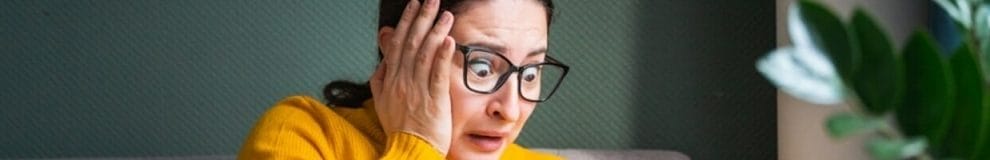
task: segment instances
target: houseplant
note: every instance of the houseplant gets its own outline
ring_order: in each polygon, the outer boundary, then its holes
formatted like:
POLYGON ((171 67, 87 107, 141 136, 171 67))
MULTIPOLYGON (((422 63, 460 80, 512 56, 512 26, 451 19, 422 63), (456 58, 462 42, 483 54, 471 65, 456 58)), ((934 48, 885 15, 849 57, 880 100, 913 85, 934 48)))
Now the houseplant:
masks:
POLYGON ((777 48, 757 62, 757 69, 783 92, 803 100, 817 104, 848 104, 853 109, 829 115, 824 126, 832 138, 843 138, 852 135, 867 134, 866 147, 873 159, 990 159, 990 95, 988 91, 990 71, 990 39, 990 4, 981 0, 934 0, 954 20, 962 42, 948 54, 941 53, 931 35, 921 28, 909 37, 901 49, 895 49, 882 27, 877 24, 867 11, 857 8, 847 22, 842 20, 824 6, 814 1, 800 0, 790 6, 787 19, 788 29, 793 45, 777 48))

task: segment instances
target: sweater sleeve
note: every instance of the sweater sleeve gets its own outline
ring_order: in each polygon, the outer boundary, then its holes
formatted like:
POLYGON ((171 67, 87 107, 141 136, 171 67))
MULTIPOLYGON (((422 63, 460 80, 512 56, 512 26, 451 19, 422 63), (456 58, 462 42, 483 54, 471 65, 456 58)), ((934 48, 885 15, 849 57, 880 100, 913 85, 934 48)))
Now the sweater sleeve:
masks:
POLYGON ((336 159, 335 153, 329 152, 331 149, 326 138, 323 134, 319 122, 313 114, 317 112, 308 104, 306 97, 290 97, 278 103, 263 114, 256 123, 243 145, 237 159, 336 159))
POLYGON ((382 150, 372 145, 370 139, 352 126, 349 122, 320 102, 312 98, 301 96, 287 98, 277 104, 261 116, 244 143, 237 159, 443 159, 443 156, 424 140, 418 137, 405 133, 394 134, 387 139, 387 145, 383 154, 377 153, 382 150))

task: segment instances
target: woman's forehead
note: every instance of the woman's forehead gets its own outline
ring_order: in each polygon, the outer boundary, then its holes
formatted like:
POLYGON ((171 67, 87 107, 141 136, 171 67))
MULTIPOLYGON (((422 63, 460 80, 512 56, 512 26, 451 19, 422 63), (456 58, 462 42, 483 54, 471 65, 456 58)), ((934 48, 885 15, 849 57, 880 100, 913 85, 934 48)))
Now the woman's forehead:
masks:
POLYGON ((483 43, 500 47, 510 50, 519 49, 526 50, 540 48, 546 48, 547 42, 547 34, 548 30, 545 7, 533 0, 491 0, 489 1, 478 1, 467 4, 461 8, 455 16, 455 23, 451 32, 457 42, 462 44, 479 43, 483 43))

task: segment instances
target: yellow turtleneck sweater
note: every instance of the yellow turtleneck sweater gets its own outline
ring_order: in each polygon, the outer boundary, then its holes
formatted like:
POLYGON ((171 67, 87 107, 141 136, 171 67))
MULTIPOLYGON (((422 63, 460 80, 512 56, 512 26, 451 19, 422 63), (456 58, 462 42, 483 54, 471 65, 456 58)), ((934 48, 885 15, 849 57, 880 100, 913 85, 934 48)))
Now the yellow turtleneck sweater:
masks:
MULTIPOLYGON (((360 160, 371 159, 415 159, 419 160, 444 159, 439 151, 435 149, 427 142, 421 138, 410 134, 401 132, 387 137, 382 130, 372 104, 370 100, 365 102, 365 106, 360 108, 328 107, 321 102, 306 96, 293 96, 285 99, 278 103, 264 114, 258 121, 252 130, 238 155, 238 159, 303 159, 307 160, 326 159, 360 160)), ((561 159, 553 155, 531 151, 513 143, 503 152, 502 159, 561 159)))

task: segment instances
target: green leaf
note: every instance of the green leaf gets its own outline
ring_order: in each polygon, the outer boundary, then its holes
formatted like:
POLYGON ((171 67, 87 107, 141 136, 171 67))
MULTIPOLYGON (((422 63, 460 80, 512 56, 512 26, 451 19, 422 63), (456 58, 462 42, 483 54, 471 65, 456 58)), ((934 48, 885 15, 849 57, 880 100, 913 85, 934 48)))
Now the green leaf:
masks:
POLYGON ((901 129, 907 136, 925 136, 928 140, 934 151, 940 151, 938 147, 942 144, 951 122, 954 105, 953 100, 953 82, 950 69, 945 60, 941 56, 935 46, 931 36, 921 30, 913 34, 909 40, 903 53, 905 69, 906 87, 903 104, 897 110, 896 118, 901 129))
POLYGON ((870 154, 874 159, 879 160, 893 160, 904 159, 917 156, 921 154, 924 150, 927 145, 924 139, 922 138, 911 139, 906 141, 899 139, 892 140, 880 138, 876 138, 871 140, 867 144, 867 148, 870 154))
MULTIPOLYGON (((990 62, 990 4, 983 4, 979 6, 975 15, 975 21, 973 30, 975 38, 979 40, 979 44, 975 47, 983 58, 982 60, 985 62, 990 62)), ((982 66, 985 81, 990 79, 990 63, 982 63, 981 68, 982 66)), ((966 36, 966 33, 962 34, 966 36)))
POLYGON ((805 50, 800 52, 798 48, 790 47, 782 47, 773 51, 766 56, 757 61, 757 70, 770 80, 773 84, 786 93, 802 100, 817 104, 836 104, 842 102, 845 96, 841 82, 827 57, 816 52, 805 50))
POLYGON ((859 63, 859 55, 850 42, 850 39, 843 24, 837 16, 824 6, 816 2, 805 0, 801 0, 793 5, 789 11, 788 24, 791 38, 796 48, 811 48, 820 52, 828 55, 832 63, 837 70, 841 78, 845 82, 850 82, 854 75, 853 74, 859 63))
POLYGON ((972 25, 972 9, 971 5, 976 2, 971 2, 968 0, 934 0, 935 3, 939 5, 939 7, 943 9, 955 22, 962 26, 963 29, 970 29, 972 25))
POLYGON ((949 15, 949 17, 958 22, 961 23, 960 20, 962 20, 962 17, 958 7, 956 7, 954 3, 953 3, 949 0, 934 0, 939 6, 941 8, 949 15))
POLYGON ((985 128, 988 123, 984 121, 984 117, 990 116, 984 107, 984 99, 985 90, 977 56, 970 48, 969 43, 964 43, 955 51, 950 60, 955 83, 955 101, 956 105, 953 123, 946 143, 948 148, 948 153, 950 157, 964 157, 975 158, 975 153, 979 151, 983 146, 982 141, 986 136, 985 128))
POLYGON ((862 63, 853 80, 854 88, 867 112, 874 115, 880 115, 889 110, 896 105, 903 91, 903 72, 901 64, 897 58, 885 33, 866 12, 860 9, 856 9, 853 14, 850 30, 859 49, 862 56, 862 63))
POLYGON ((851 112, 841 112, 829 116, 826 121, 826 128, 830 136, 834 138, 841 138, 852 135, 860 133, 872 132, 882 125, 883 121, 871 119, 851 112))
POLYGON ((973 140, 980 142, 976 146, 975 152, 971 157, 971 159, 990 159, 990 134, 990 117, 990 94, 986 94, 987 89, 983 91, 985 91, 983 98, 983 107, 982 111, 984 115, 981 120, 983 122, 981 126, 980 134, 981 136, 977 139, 973 140))

